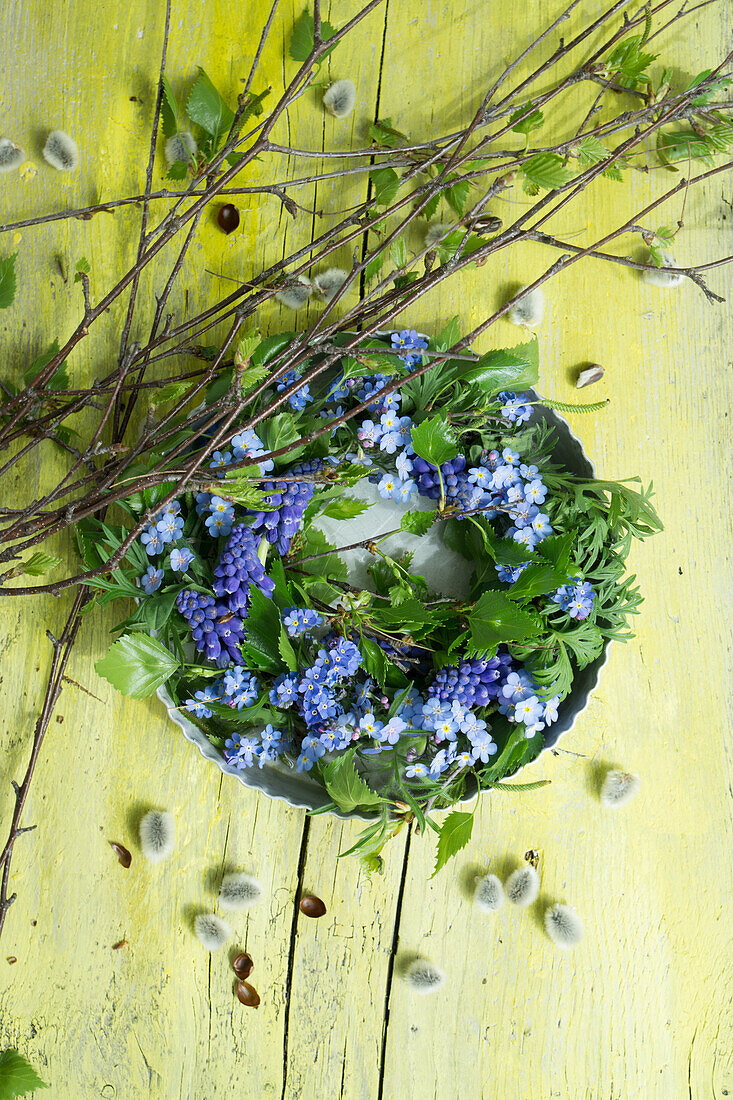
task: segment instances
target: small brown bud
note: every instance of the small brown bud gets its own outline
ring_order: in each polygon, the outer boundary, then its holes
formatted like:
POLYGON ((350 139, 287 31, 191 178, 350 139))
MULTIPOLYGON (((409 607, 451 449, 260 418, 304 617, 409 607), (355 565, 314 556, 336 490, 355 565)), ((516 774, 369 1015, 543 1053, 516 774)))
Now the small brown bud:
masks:
POLYGON ((232 962, 232 968, 239 979, 243 982, 252 972, 254 965, 253 959, 246 951, 237 955, 232 962))
POLYGON ((578 375, 576 383, 576 388, 581 388, 599 382, 604 374, 604 368, 598 364, 594 364, 581 370, 578 375))
POLYGON ((245 981, 238 981, 236 988, 236 996, 243 1005, 256 1008, 260 1005, 260 999, 259 995, 252 985, 245 981))
POLYGON ((122 845, 115 842, 110 842, 110 845, 116 854, 121 865, 126 869, 130 867, 132 860, 131 854, 127 848, 122 845))
POLYGON ((300 899, 299 907, 302 913, 307 916, 313 918, 318 918, 324 915, 327 911, 324 902, 318 897, 311 895, 305 895, 300 899))
POLYGON ((7 959, 8 964, 12 965, 13 964, 17 962, 17 957, 13 956, 8 956, 7 959))
POLYGON ((237 229, 240 223, 240 216, 236 207, 232 204, 225 204, 219 210, 217 216, 217 222, 220 227, 227 235, 237 229))

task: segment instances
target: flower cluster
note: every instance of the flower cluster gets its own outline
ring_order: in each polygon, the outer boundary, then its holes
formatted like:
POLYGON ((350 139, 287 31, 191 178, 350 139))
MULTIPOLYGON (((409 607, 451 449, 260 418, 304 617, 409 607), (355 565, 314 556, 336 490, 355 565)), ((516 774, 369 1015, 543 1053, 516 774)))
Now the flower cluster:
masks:
POLYGON ((250 585, 254 585, 268 597, 274 589, 274 583, 267 575, 257 553, 258 540, 252 528, 240 523, 232 528, 230 536, 214 570, 214 578, 212 586, 215 595, 222 599, 230 611, 245 614, 249 601, 250 585))
MULTIPOLYGON (((253 518, 252 529, 260 533, 282 554, 286 554, 290 547, 290 543, 300 527, 304 513, 314 494, 316 486, 312 481, 290 481, 263 482, 261 488, 267 495, 268 510, 249 513, 253 518)), ((311 474, 322 468, 322 463, 319 459, 293 466, 288 473, 288 477, 311 474)))
POLYGON ((220 667, 226 667, 231 661, 240 666, 244 663, 240 648, 243 636, 242 620, 229 609, 227 605, 217 602, 215 598, 189 589, 182 589, 176 597, 176 607, 191 629, 191 635, 197 649, 205 655, 206 659, 214 662, 220 667))
POLYGON ((573 619, 582 620, 587 618, 593 607, 595 595, 592 585, 588 582, 582 582, 579 577, 570 577, 571 584, 561 586, 553 595, 552 600, 573 619))

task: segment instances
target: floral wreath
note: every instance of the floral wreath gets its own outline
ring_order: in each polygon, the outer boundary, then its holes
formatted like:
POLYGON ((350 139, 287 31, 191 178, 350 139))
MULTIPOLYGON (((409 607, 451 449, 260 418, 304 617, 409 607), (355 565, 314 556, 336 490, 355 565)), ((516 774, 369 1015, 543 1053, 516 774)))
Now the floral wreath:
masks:
MULTIPOLYGON (((136 521, 147 511, 151 521, 112 576, 90 581, 102 602, 134 595, 138 605, 97 670, 122 691, 140 697, 165 684, 175 706, 197 724, 229 765, 242 770, 282 765, 309 774, 328 794, 326 809, 374 816, 352 850, 375 869, 380 849, 409 816, 440 834, 436 870, 469 839, 473 814, 455 810, 440 827, 429 814, 496 786, 538 756, 581 671, 600 657, 608 640, 630 638, 627 621, 642 599, 624 569, 631 539, 645 537, 661 527, 646 492, 572 473, 553 460, 554 432, 541 418, 532 418, 535 396, 520 391, 537 381, 537 341, 512 350, 445 359, 402 385, 400 377, 458 342, 455 320, 433 341, 409 329, 363 343, 357 359, 345 352, 337 368, 299 387, 295 370, 276 378, 262 403, 281 393, 288 408, 250 427, 256 407, 234 422, 226 444, 210 455, 208 485, 155 508, 174 483, 156 486, 120 503, 136 521), (371 506, 347 489, 371 482, 381 497, 404 505, 399 530, 419 537, 436 528, 446 545, 464 558, 469 595, 449 598, 411 568, 411 553, 391 554, 382 546, 395 531, 358 544, 371 552, 369 588, 354 588, 338 549, 321 532, 318 519, 351 520, 371 506), (333 429, 306 443, 326 419, 333 429)), ((79 548, 88 566, 107 560, 125 538, 127 528, 87 519, 79 529, 79 548)), ((257 381, 267 376, 267 362, 295 336, 286 334, 254 343, 244 363, 257 381)))

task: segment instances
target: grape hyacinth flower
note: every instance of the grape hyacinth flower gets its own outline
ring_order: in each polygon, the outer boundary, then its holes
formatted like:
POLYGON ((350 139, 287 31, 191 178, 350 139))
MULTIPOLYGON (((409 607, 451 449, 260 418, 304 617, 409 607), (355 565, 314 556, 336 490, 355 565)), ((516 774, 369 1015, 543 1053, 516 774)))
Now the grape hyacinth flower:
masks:
MULTIPOLYGON (((262 534, 282 554, 286 554, 290 547, 290 543, 300 527, 303 515, 315 492, 315 485, 310 482, 294 482, 267 482, 262 484, 261 488, 268 496, 268 503, 274 506, 272 510, 249 513, 254 517, 252 529, 262 534)), ((293 475, 313 473, 322 467, 322 462, 318 459, 292 467, 288 474, 293 475)))
POLYGON ((176 598, 176 607, 191 628, 193 640, 198 650, 222 669, 232 661, 239 666, 244 663, 239 647, 243 636, 242 620, 225 605, 217 603, 213 596, 206 595, 184 588, 176 598))
POLYGON ((249 602, 250 585, 254 585, 269 597, 274 589, 274 582, 266 575, 264 567, 257 554, 258 540, 252 529, 244 524, 237 524, 231 530, 230 536, 214 570, 213 593, 224 601, 228 609, 233 612, 246 612, 249 602))

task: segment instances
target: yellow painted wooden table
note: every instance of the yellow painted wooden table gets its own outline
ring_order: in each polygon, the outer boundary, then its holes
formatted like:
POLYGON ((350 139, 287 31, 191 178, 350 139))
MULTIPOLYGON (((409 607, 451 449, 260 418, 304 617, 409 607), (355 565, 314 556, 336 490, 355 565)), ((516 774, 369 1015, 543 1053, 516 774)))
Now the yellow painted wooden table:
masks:
MULTIPOLYGON (((572 400, 574 370, 581 362, 603 362, 607 375, 592 395, 612 399, 602 414, 572 419, 602 476, 653 479, 666 531, 632 554, 646 600, 634 643, 616 647, 591 704, 559 753, 545 756, 529 773, 552 784, 527 796, 484 796, 470 846, 432 882, 433 843, 406 832, 386 851, 385 874, 370 881, 337 852, 353 842, 359 825, 314 817, 249 792, 204 762, 155 701, 124 701, 93 672, 117 613, 87 619, 41 757, 23 820, 39 827, 17 841, 11 886, 17 893, 0 945, 0 1049, 17 1046, 50 1084, 53 1100, 100 1097, 211 1100, 218 1097, 481 1100, 718 1100, 733 1093, 730 687, 731 594, 730 441, 732 315, 727 305, 713 309, 690 283, 671 293, 648 287, 629 271, 587 260, 550 285, 548 318, 541 330, 541 392, 572 400), (543 898, 573 903, 587 922, 586 940, 569 956, 551 949, 536 909, 485 918, 466 899, 466 882, 477 867, 506 871, 531 847, 539 851, 543 898), (225 868, 247 868, 265 883, 266 902, 235 922, 239 944, 254 956, 262 1006, 251 1012, 234 1000, 227 954, 207 956, 190 931, 191 914, 213 902, 212 881, 225 868), (138 817, 152 805, 175 813, 179 840, 173 858, 155 868, 139 858, 134 839, 138 817), (642 794, 620 813, 602 809, 594 792, 595 768, 612 762, 641 773, 642 794), (419 951, 443 967, 450 977, 438 996, 417 998, 399 978, 400 961, 419 951), (315 891, 329 907, 323 920, 298 919, 293 901, 300 889, 315 891), (123 872, 107 847, 111 839, 134 847, 133 867, 123 872)), ((2 179, 1 222, 142 191, 164 8, 154 0, 60 3, 14 0, 0 12, 5 70, 0 92, 3 131, 33 152, 28 169, 2 179), (42 131, 55 125, 74 133, 82 150, 80 170, 65 177, 46 168, 37 152, 42 131)), ((378 113, 419 139, 468 119, 486 81, 561 7, 552 0, 511 7, 497 2, 387 0, 330 59, 330 76, 353 76, 359 87, 358 109, 346 123, 322 117, 314 91, 295 104, 283 133, 308 148, 346 148, 378 113)), ((135 252, 139 213, 134 209, 30 229, 0 239, 0 254, 19 252, 19 297, 1 316, 4 370, 18 370, 52 338, 68 334, 80 315, 80 288, 60 273, 86 255, 95 294, 135 252)), ((23 774, 50 656, 44 629, 60 629, 69 598, 5 599, 2 605, 1 826, 4 837, 12 806, 10 780, 23 774)), ((201 62, 232 100, 249 68, 266 1, 174 0, 168 73, 181 91, 201 62)), ((244 279, 312 229, 306 214, 294 223, 274 200, 241 202, 242 228, 227 238, 207 219, 189 255, 176 311, 202 309, 222 285, 206 270, 244 279)), ((528 282, 548 264, 538 245, 443 285, 408 322, 433 328, 457 312, 467 329, 517 281, 528 282)), ((690 198, 677 251, 684 263, 715 258, 730 238, 731 178, 721 175, 690 198)), ((730 2, 701 9, 666 48, 669 63, 699 72, 730 45, 730 2)), ((604 181, 564 226, 579 237, 642 205, 650 185, 641 174, 625 190, 604 181)), ((76 376, 92 377, 116 345, 121 313, 116 308, 70 360, 76 376)), ((292 73, 283 51, 300 4, 285 0, 256 88, 292 73)), ((57 468, 18 468, 18 494, 36 494, 57 468)), ((517 331, 503 321, 489 335, 494 345, 516 342, 517 331)), ((329 16, 339 24, 355 9, 351 0, 333 1, 329 16)), ((262 320, 271 332, 290 321, 275 305, 262 320)), ((721 268, 709 280, 730 298, 731 273, 721 268)), ((338 192, 323 185, 316 206, 326 211, 338 192)), ((572 18, 598 14, 601 4, 586 0, 572 18)), ((347 186, 358 201, 365 185, 360 178, 347 186)))

